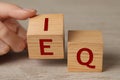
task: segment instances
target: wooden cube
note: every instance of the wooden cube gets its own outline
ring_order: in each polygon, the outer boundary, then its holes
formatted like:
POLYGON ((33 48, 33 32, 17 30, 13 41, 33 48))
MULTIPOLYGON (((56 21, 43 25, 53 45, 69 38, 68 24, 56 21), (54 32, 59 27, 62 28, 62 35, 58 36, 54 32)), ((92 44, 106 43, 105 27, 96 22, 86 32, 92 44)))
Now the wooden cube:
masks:
POLYGON ((30 19, 29 21, 29 25, 27 35, 28 50, 29 54, 29 58, 36 59, 63 59, 64 57, 64 38, 63 34, 64 36, 63 21, 63 14, 42 14, 44 15, 39 15, 35 17, 30 19))
POLYGON ((101 32, 97 31, 85 31, 76 30, 72 31, 69 31, 68 36, 68 71, 84 71, 91 72, 95 72, 99 71, 98 72, 102 71, 103 54, 103 43, 102 36, 101 32))

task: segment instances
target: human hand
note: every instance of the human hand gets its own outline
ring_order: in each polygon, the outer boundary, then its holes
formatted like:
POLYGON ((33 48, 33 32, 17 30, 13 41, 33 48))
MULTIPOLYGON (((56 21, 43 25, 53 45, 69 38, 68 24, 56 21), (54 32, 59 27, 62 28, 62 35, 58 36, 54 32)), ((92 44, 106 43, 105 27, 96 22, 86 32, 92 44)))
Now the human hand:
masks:
POLYGON ((24 9, 13 4, 6 3, 0 2, 0 55, 6 54, 7 53, 11 50, 15 52, 19 52, 25 49, 26 45, 26 33, 25 29, 21 27, 21 25, 15 20, 24 20, 30 18, 28 17, 32 17, 36 15, 36 11, 32 9, 24 9))

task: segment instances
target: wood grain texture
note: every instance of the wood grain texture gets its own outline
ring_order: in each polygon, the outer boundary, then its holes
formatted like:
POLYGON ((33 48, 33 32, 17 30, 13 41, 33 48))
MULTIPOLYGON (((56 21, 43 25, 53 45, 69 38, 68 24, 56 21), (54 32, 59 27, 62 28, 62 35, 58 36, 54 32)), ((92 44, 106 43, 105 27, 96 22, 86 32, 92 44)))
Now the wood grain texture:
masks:
POLYGON ((63 42, 64 38, 63 34, 64 36, 63 29, 63 15, 61 14, 42 14, 44 15, 40 15, 30 19, 29 22, 29 24, 27 36, 28 49, 29 53, 29 57, 35 59, 63 59, 64 57, 64 46, 63 42), (52 39, 52 42, 45 42, 44 45, 48 45, 51 47, 49 48, 44 48, 45 52, 53 52, 53 55, 41 55, 40 49, 40 45, 39 40, 41 39, 52 39), (48 31, 44 31, 45 19, 46 18, 48 18, 49 22, 48 20, 48 31))
MULTIPOLYGON (((78 31, 72 30, 74 31, 69 31, 68 36, 68 71, 86 71, 90 72, 89 71, 91 72, 102 71, 103 54, 103 45, 102 34, 98 31, 78 31), (96 67, 94 68, 90 68, 85 65, 83 65, 79 64, 78 60, 77 59, 77 54, 80 49, 82 49, 83 48, 87 48, 91 50, 93 54, 93 61, 88 65, 93 65, 96 67)), ((87 53, 89 52, 84 51, 80 54, 82 55, 78 57, 80 57, 82 62, 87 63, 89 61, 90 57, 91 56, 87 53)))

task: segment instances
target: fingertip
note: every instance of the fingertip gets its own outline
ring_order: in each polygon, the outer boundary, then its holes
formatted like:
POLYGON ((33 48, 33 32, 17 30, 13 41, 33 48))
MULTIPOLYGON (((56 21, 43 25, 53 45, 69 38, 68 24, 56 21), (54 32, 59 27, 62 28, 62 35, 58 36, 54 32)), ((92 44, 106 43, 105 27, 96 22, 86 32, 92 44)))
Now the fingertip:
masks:
POLYGON ((26 47, 24 40, 23 42, 22 42, 19 44, 18 45, 15 49, 11 49, 15 52, 22 52, 26 47))
POLYGON ((19 37, 21 37, 24 41, 27 37, 27 34, 26 36, 27 32, 21 25, 18 27, 17 33, 19 37))
POLYGON ((27 14, 29 15, 25 16, 29 18, 36 16, 37 10, 33 9, 23 9, 26 13, 27 14))

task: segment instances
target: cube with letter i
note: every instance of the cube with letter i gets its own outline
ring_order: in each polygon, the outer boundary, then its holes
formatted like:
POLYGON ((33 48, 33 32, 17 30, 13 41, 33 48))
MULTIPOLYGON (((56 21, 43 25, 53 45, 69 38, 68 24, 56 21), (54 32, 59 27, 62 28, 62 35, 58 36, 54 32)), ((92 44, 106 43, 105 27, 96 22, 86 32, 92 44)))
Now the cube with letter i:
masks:
POLYGON ((28 30, 27 35, 28 50, 29 54, 29 58, 36 59, 63 59, 64 57, 64 38, 63 34, 64 36, 63 21, 63 15, 61 14, 42 14, 44 15, 39 15, 30 19, 29 22, 28 30))
POLYGON ((72 31, 73 30, 69 31, 68 36, 68 71, 84 71, 93 72, 102 71, 102 67, 103 53, 103 43, 102 36, 101 32, 97 31, 88 31, 74 30, 72 31))

